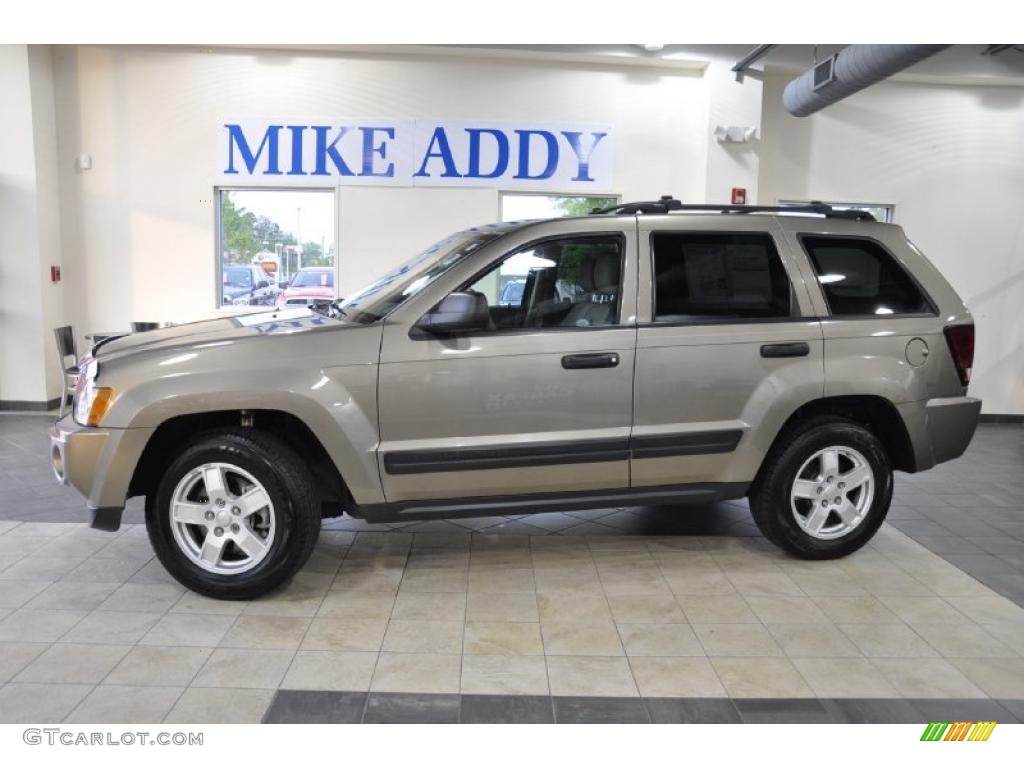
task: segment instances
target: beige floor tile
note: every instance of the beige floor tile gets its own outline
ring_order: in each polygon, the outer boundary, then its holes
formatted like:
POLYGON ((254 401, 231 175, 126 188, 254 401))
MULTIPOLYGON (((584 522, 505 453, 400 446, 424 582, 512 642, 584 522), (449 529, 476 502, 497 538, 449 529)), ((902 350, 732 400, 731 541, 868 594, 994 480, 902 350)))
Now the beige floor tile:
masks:
POLYGON ((671 596, 673 594, 666 580, 657 567, 653 566, 649 568, 628 570, 612 569, 599 569, 602 583, 605 594, 610 596, 623 595, 646 595, 650 596, 659 595, 671 596))
POLYGON ((395 594, 390 592, 340 592, 332 591, 327 594, 323 601, 317 615, 321 617, 352 619, 389 619, 395 602, 395 594))
POLYGON ((478 655, 543 655, 544 650, 539 623, 513 622, 471 622, 465 624, 464 654, 478 655))
POLYGON ((690 623, 760 623, 744 598, 737 593, 722 595, 677 595, 677 600, 690 623))
POLYGON ((839 628, 857 647, 863 655, 872 658, 919 658, 936 657, 940 654, 911 628, 904 624, 894 623, 892 624, 838 624, 839 628))
POLYGON ((534 572, 536 589, 538 593, 565 593, 585 595, 604 596, 603 587, 595 567, 591 564, 586 567, 581 568, 577 566, 535 566, 534 572))
POLYGON ((143 645, 211 647, 218 644, 236 620, 236 616, 230 616, 211 614, 169 613, 162 617, 139 642, 143 645))
POLYGON ((384 638, 382 651, 404 653, 457 654, 462 652, 463 623, 459 621, 417 621, 392 619, 388 626, 384 638))
POLYGON ((970 623, 970 619, 942 598, 935 596, 887 596, 883 595, 879 599, 894 613, 903 621, 913 626, 920 624, 957 624, 970 623))
POLYGON ((797 583, 789 576, 779 569, 762 571, 732 571, 728 572, 729 579, 740 593, 746 596, 792 596, 799 597, 804 595, 797 583))
POLYGON ((58 644, 52 646, 39 656, 15 677, 15 682, 52 683, 97 684, 105 677, 130 650, 130 646, 118 645, 113 646, 78 644, 58 644))
POLYGON ((29 611, 19 609, 0 621, 0 642, 54 642, 62 636, 85 617, 86 613, 79 611, 29 611))
POLYGON ((920 635, 934 648, 945 657, 1016 657, 1017 653, 996 638, 981 626, 973 624, 919 624, 914 626, 915 631, 920 635))
POLYGON ((675 656, 701 656, 705 655, 702 647, 689 624, 631 624, 619 623, 618 628, 625 651, 628 656, 670 657, 675 656))
POLYGON ((1024 624, 1024 609, 1005 597, 993 594, 964 597, 948 597, 948 602, 971 619, 981 624, 996 623, 1013 623, 1024 624))
POLYGON ((620 655, 624 653, 618 632, 614 623, 610 620, 598 621, 552 621, 542 620, 541 627, 545 653, 549 655, 558 655, 609 656, 620 655))
POLYGON ((465 620, 470 621, 535 622, 539 621, 538 597, 534 594, 527 594, 471 593, 467 596, 465 620))
POLYGON ((401 583, 401 590, 415 592, 450 592, 463 593, 467 592, 468 574, 468 568, 466 569, 427 569, 411 570, 407 569, 401 583))
POLYGON ((986 694, 948 661, 940 658, 898 659, 878 658, 872 659, 872 663, 901 695, 908 698, 983 698, 986 694))
POLYGON ((608 602, 616 622, 623 623, 685 623, 686 619, 675 598, 670 594, 645 595, 641 594, 620 594, 608 596, 608 602))
POLYGON ((993 698, 1024 700, 1024 659, 1018 658, 959 658, 948 660, 973 683, 993 698))
POLYGON ((818 561, 814 562, 798 561, 780 562, 779 567, 799 584, 803 592, 810 596, 862 596, 869 593, 852 579, 850 575, 835 563, 818 561))
POLYGON ((819 698, 892 698, 900 696, 897 691, 867 659, 859 658, 791 658, 792 662, 819 698))
POLYGON ((356 568, 348 569, 342 568, 335 577, 330 591, 359 592, 397 592, 401 583, 404 573, 404 566, 399 568, 356 568))
POLYGON ((982 625, 986 631, 999 640, 1008 647, 1012 649, 1019 655, 1024 656, 1024 625, 1013 622, 1002 622, 1000 623, 987 623, 982 625))
POLYGON ((164 721, 168 723, 197 724, 252 723, 260 723, 275 694, 273 690, 249 689, 187 688, 164 721))
POLYGON ((116 582, 84 582, 78 583, 62 581, 52 584, 23 606, 27 610, 91 610, 97 607, 121 585, 116 582))
POLYGON ((542 695, 546 695, 549 691, 546 662, 542 656, 484 655, 467 655, 462 659, 461 684, 461 692, 465 694, 542 695))
POLYGON ((818 624, 770 624, 766 627, 788 657, 822 657, 826 658, 857 657, 861 655, 856 646, 834 625, 817 623, 818 624))
POLYGON ((545 621, 568 622, 588 622, 611 621, 612 615, 607 599, 602 595, 571 594, 561 593, 540 593, 537 597, 541 620, 545 621))
POLYGON ((711 570, 680 572, 664 572, 664 577, 672 593, 677 596, 688 595, 705 596, 734 594, 737 590, 726 574, 717 569, 711 570))
POLYGON ((278 687, 294 656, 294 651, 217 648, 192 682, 195 687, 249 688, 274 688, 278 687))
POLYGON ((729 696, 736 698, 796 698, 813 697, 814 694, 797 670, 788 659, 778 658, 712 658, 711 662, 729 696))
POLYGON ((641 696, 648 697, 724 697, 726 693, 710 661, 706 658, 660 657, 630 657, 629 663, 641 696))
POLYGON ((560 656, 548 655, 547 659, 548 677, 552 696, 639 696, 629 665, 624 657, 560 656))
POLYGON ((142 686, 150 685, 159 686, 184 686, 189 685, 197 673, 210 658, 213 652, 212 648, 182 647, 137 646, 130 651, 109 674, 103 682, 111 684, 142 686))
POLYGON ((856 582, 870 593, 878 597, 887 596, 930 596, 934 594, 930 588, 912 576, 899 570, 895 566, 890 570, 885 569, 881 570, 862 572, 855 577, 856 582))
POLYGON ((399 592, 390 617, 394 620, 430 621, 455 621, 462 622, 465 618, 467 598, 463 593, 452 593, 399 592))
POLYGON ((62 637, 62 641, 78 643, 119 644, 132 645, 138 643, 159 620, 162 614, 149 612, 95 611, 87 616, 62 637))
POLYGON ((12 580, 43 581, 55 581, 63 577, 72 570, 80 565, 85 560, 84 556, 74 559, 62 557, 37 557, 34 553, 32 557, 24 557, 6 568, 0 575, 0 581, 12 580))
POLYGON ((310 617, 284 616, 244 615, 237 619, 220 642, 220 647, 279 649, 297 649, 304 636, 311 621, 310 617))
POLYGON ((316 573, 303 570, 297 574, 282 587, 269 594, 252 601, 245 606, 244 613, 251 615, 280 616, 315 616, 325 597, 333 579, 333 574, 316 573))
POLYGON ((42 643, 25 643, 5 642, 0 644, 0 685, 11 679, 48 648, 48 644, 42 643))
POLYGON ((47 588, 52 582, 43 580, 41 581, 5 581, 0 584, 0 608, 9 609, 16 609, 21 607, 47 588))
POLYGON ((361 651, 376 652, 380 650, 388 622, 381 619, 350 619, 314 618, 300 647, 304 650, 361 651))
POLYGON ((242 613, 250 603, 246 601, 222 600, 207 597, 187 590, 181 597, 170 609, 170 613, 215 614, 229 616, 236 616, 242 613))
POLYGON ((759 657, 782 656, 783 652, 763 625, 751 624, 694 624, 693 628, 708 656, 737 657, 759 657))
POLYGON ((285 689, 347 691, 367 691, 369 687, 377 660, 378 653, 368 652, 298 651, 281 685, 285 689))
POLYGON ((56 684, 10 683, 0 688, 0 723, 10 724, 19 723, 60 723, 92 689, 93 685, 81 684, 56 684))
POLYGON ((943 571, 914 573, 915 577, 936 594, 944 598, 967 597, 986 597, 992 594, 988 588, 967 574, 955 568, 943 571))
POLYGON ((469 574, 468 589, 469 593, 534 593, 536 589, 532 567, 517 569, 503 569, 471 570, 469 574))
POLYGON ((748 595, 744 598, 753 611, 763 623, 825 623, 829 621, 825 615, 809 597, 748 595))
POLYGON ((874 596, 828 596, 811 598, 832 622, 839 623, 877 624, 882 623, 899 623, 898 617, 874 596))
POLYGON ((178 687, 143 687, 116 685, 100 685, 93 690, 70 715, 65 722, 72 723, 98 723, 117 724, 140 723, 160 723, 171 709, 182 693, 183 689, 178 687))
POLYGON ((378 691, 416 693, 458 693, 460 686, 462 656, 455 654, 385 653, 380 654, 371 684, 371 690, 378 691))
POLYGON ((185 593, 184 589, 176 585, 161 583, 134 583, 130 582, 123 585, 116 590, 99 606, 100 610, 144 612, 161 612, 169 610, 181 597, 185 593))

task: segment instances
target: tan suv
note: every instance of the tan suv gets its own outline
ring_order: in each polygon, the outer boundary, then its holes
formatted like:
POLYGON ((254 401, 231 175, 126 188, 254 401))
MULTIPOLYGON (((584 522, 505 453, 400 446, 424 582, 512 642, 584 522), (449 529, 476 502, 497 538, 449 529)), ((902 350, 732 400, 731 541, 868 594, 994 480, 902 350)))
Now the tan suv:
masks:
POLYGON ((888 513, 895 469, 913 473, 961 455, 974 433, 981 401, 966 396, 973 355, 974 325, 961 299, 897 226, 819 204, 798 208, 688 206, 666 197, 656 202, 627 204, 583 217, 501 224, 462 231, 438 243, 327 313, 302 308, 212 320, 112 339, 97 345, 83 364, 72 415, 55 425, 51 440, 55 473, 87 496, 94 527, 116 530, 126 498, 144 494, 150 538, 161 561, 186 587, 208 595, 246 600, 274 588, 303 565, 314 546, 322 518, 347 513, 370 520, 470 516, 627 505, 677 504, 749 497, 754 518, 767 538, 798 556, 817 559, 844 556, 868 542, 888 513), (503 288, 523 280, 516 302, 503 288))

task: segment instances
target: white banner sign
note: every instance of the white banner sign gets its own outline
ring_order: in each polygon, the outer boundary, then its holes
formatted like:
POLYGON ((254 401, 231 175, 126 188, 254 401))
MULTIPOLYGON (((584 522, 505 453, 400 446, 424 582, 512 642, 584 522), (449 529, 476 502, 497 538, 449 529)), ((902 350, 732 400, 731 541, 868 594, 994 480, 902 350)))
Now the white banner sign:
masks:
POLYGON ((613 144, 611 127, 571 123, 563 124, 503 123, 479 121, 298 120, 246 118, 224 120, 218 131, 218 175, 224 185, 313 186, 317 185, 466 186, 603 193, 612 191, 613 144))

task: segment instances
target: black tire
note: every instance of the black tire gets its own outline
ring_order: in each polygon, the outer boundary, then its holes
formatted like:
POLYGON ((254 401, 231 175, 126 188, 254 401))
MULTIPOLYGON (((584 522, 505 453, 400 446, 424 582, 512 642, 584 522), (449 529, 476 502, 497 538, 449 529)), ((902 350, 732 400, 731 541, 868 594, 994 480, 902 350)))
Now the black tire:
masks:
POLYGON ((749 495, 750 508, 755 522, 766 538, 783 549, 802 558, 817 560, 843 557, 857 550, 870 540, 884 521, 890 506, 893 488, 892 463, 882 443, 865 427, 855 422, 835 417, 819 417, 795 425, 779 437, 766 459, 749 495), (866 460, 874 474, 875 487, 873 499, 861 522, 843 537, 825 540, 811 536, 797 523, 791 507, 791 492, 796 475, 804 463, 818 451, 829 446, 846 446, 858 451, 866 460))
POLYGON ((198 593, 218 599, 245 600, 256 598, 279 586, 301 568, 311 555, 319 534, 321 520, 318 500, 313 490, 313 480, 302 459, 288 446, 273 436, 255 429, 238 428, 206 433, 181 451, 166 470, 155 493, 146 497, 146 521, 149 538, 161 563, 181 584, 198 593), (185 475, 198 466, 210 462, 222 462, 232 464, 246 471, 262 484, 274 506, 276 533, 267 555, 248 572, 234 574, 219 574, 205 570, 188 558, 175 540, 169 515, 171 499, 177 485, 185 475))

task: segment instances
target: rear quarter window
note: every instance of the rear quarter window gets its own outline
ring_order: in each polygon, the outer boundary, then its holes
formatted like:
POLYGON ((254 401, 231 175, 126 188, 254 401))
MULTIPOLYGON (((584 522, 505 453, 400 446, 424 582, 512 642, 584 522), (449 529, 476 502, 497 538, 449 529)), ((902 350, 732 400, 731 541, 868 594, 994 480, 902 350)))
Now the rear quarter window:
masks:
POLYGON ((840 237, 802 236, 801 241, 809 257, 832 316, 871 316, 933 314, 934 308, 928 298, 901 264, 880 244, 872 240, 840 237))

